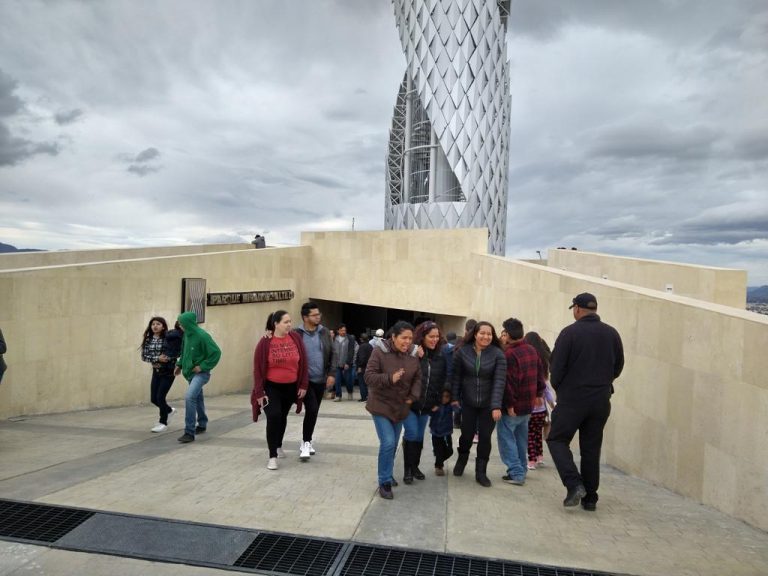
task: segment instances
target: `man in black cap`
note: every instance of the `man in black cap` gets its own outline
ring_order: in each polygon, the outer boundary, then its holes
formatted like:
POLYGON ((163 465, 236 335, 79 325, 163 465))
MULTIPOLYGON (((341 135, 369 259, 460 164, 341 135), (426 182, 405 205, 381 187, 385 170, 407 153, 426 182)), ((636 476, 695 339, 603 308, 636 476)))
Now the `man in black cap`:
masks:
POLYGON ((582 293, 573 298, 570 308, 576 321, 562 330, 555 343, 551 361, 551 383, 557 393, 557 404, 552 414, 552 422, 547 444, 562 481, 567 490, 564 506, 568 507, 580 505, 586 510, 595 511, 598 498, 600 455, 604 428, 611 411, 610 399, 613 392, 613 381, 621 374, 624 363, 623 345, 618 332, 612 327, 602 322, 597 313, 597 298, 589 293, 582 293), (581 459, 581 471, 576 467, 569 444, 578 430, 581 459))

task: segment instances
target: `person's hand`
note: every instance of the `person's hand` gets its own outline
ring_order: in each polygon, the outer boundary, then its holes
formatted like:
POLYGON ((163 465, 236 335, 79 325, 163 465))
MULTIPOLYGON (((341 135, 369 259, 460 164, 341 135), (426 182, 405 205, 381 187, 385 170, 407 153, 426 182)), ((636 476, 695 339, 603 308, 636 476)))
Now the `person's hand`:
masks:
POLYGON ((516 416, 516 414, 514 408, 510 407, 508 408, 507 409, 507 414, 510 416, 516 416))
POLYGON ((159 361, 163 363, 167 363, 169 361, 169 357, 167 355, 163 354, 161 354, 158 359, 159 359, 159 361))
POLYGON ((413 404, 413 400, 409 398, 405 400, 405 402, 407 405, 411 405, 413 404))
POLYGON ((329 375, 326 380, 326 388, 333 388, 335 385, 335 376, 329 375))
POLYGON ((256 399, 257 402, 260 408, 263 409, 265 404, 268 402, 268 395, 267 397, 266 395, 256 399))
POLYGON ((417 346, 416 348, 416 352, 419 358, 423 358, 425 352, 424 350, 421 346, 417 346))
POLYGON ((539 407, 543 406, 544 402, 544 401, 543 397, 536 397, 534 401, 534 405, 535 407, 539 407))
POLYGON ((393 373, 392 378, 392 383, 396 383, 401 380, 404 374, 405 370, 406 369, 402 368, 393 373))
POLYGON ((499 409, 494 409, 492 412, 492 417, 495 422, 498 422, 501 418, 501 410, 499 409))
POLYGON ((270 330, 265 330, 265 331, 262 337, 264 338, 271 339, 273 336, 273 332, 270 330))
POLYGON ((349 369, 349 365, 348 364, 344 364, 343 368, 344 370, 348 370, 349 369))
POLYGON ((199 368, 201 367, 197 365, 193 367, 193 371, 196 375, 197 374, 203 371, 199 368))
POLYGON ((457 408, 461 407, 460 406, 460 402, 457 400, 451 402, 451 405, 457 408))
POLYGON ((306 395, 307 391, 306 389, 299 389, 298 392, 298 397, 299 399, 303 399, 306 395))
POLYGON ((434 412, 438 411, 439 407, 438 406, 434 406, 431 411, 434 412))
POLYGON ((178 366, 176 366, 174 370, 174 376, 178 376, 181 372, 181 368, 178 366))

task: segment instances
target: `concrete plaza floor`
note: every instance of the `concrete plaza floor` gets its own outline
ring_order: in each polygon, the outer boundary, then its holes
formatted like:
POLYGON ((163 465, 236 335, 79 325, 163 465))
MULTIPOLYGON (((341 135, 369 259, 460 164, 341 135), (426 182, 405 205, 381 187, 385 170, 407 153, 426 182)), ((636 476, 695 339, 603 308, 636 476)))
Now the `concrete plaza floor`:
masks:
MULTIPOLYGON (((768 534, 719 512, 608 467, 603 467, 600 503, 596 513, 562 507, 564 490, 551 463, 529 473, 525 487, 510 486, 499 481, 504 472, 495 445, 488 471, 494 486, 485 490, 474 481, 472 457, 464 477, 434 477, 430 449, 421 459, 427 480, 396 488, 394 501, 383 501, 376 492, 377 437, 364 405, 355 401, 323 402, 315 436, 317 453, 308 464, 297 460, 302 415, 290 414, 285 446, 287 454, 278 471, 268 471, 264 419, 252 424, 248 395, 208 397, 209 430, 192 444, 182 445, 176 441, 183 427, 183 406, 165 434, 149 433, 156 420, 156 408, 147 406, 87 411, 0 421, 0 498, 23 500, 288 533, 625 574, 664 576, 768 575, 768 534)), ((0 541, 0 576, 27 574, 134 574, 177 575, 232 574, 226 571, 75 552, 0 541)), ((402 475, 399 455, 395 472, 402 475)))

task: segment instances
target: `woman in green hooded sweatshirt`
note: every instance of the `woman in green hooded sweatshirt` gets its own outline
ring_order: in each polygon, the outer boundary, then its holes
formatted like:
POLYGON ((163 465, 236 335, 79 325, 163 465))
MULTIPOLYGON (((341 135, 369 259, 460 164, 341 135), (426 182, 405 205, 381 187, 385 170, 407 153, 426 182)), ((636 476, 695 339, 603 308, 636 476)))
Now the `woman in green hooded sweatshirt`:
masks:
POLYGON ((208 420, 204 404, 203 387, 209 381, 211 372, 218 362, 221 356, 221 350, 207 332, 198 326, 195 311, 183 312, 178 317, 178 322, 184 333, 182 352, 175 371, 176 376, 180 371, 189 383, 185 398, 185 432, 177 441, 184 443, 195 441, 195 435, 206 431, 208 420))

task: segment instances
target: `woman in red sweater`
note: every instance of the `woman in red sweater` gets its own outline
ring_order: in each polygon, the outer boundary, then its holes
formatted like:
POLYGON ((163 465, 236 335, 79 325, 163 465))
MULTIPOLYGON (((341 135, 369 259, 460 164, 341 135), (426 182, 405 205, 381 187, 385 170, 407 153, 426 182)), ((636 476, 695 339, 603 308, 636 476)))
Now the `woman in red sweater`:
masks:
POLYGON ((284 457, 282 445, 287 423, 287 416, 294 402, 297 407, 297 413, 301 412, 303 399, 308 387, 308 376, 307 355, 301 336, 291 330, 292 326, 291 318, 285 310, 279 310, 268 316, 266 329, 272 336, 262 338, 257 345, 254 356, 254 385, 251 396, 254 423, 263 409, 267 417, 266 434, 269 451, 268 470, 278 470, 278 457, 284 457))

